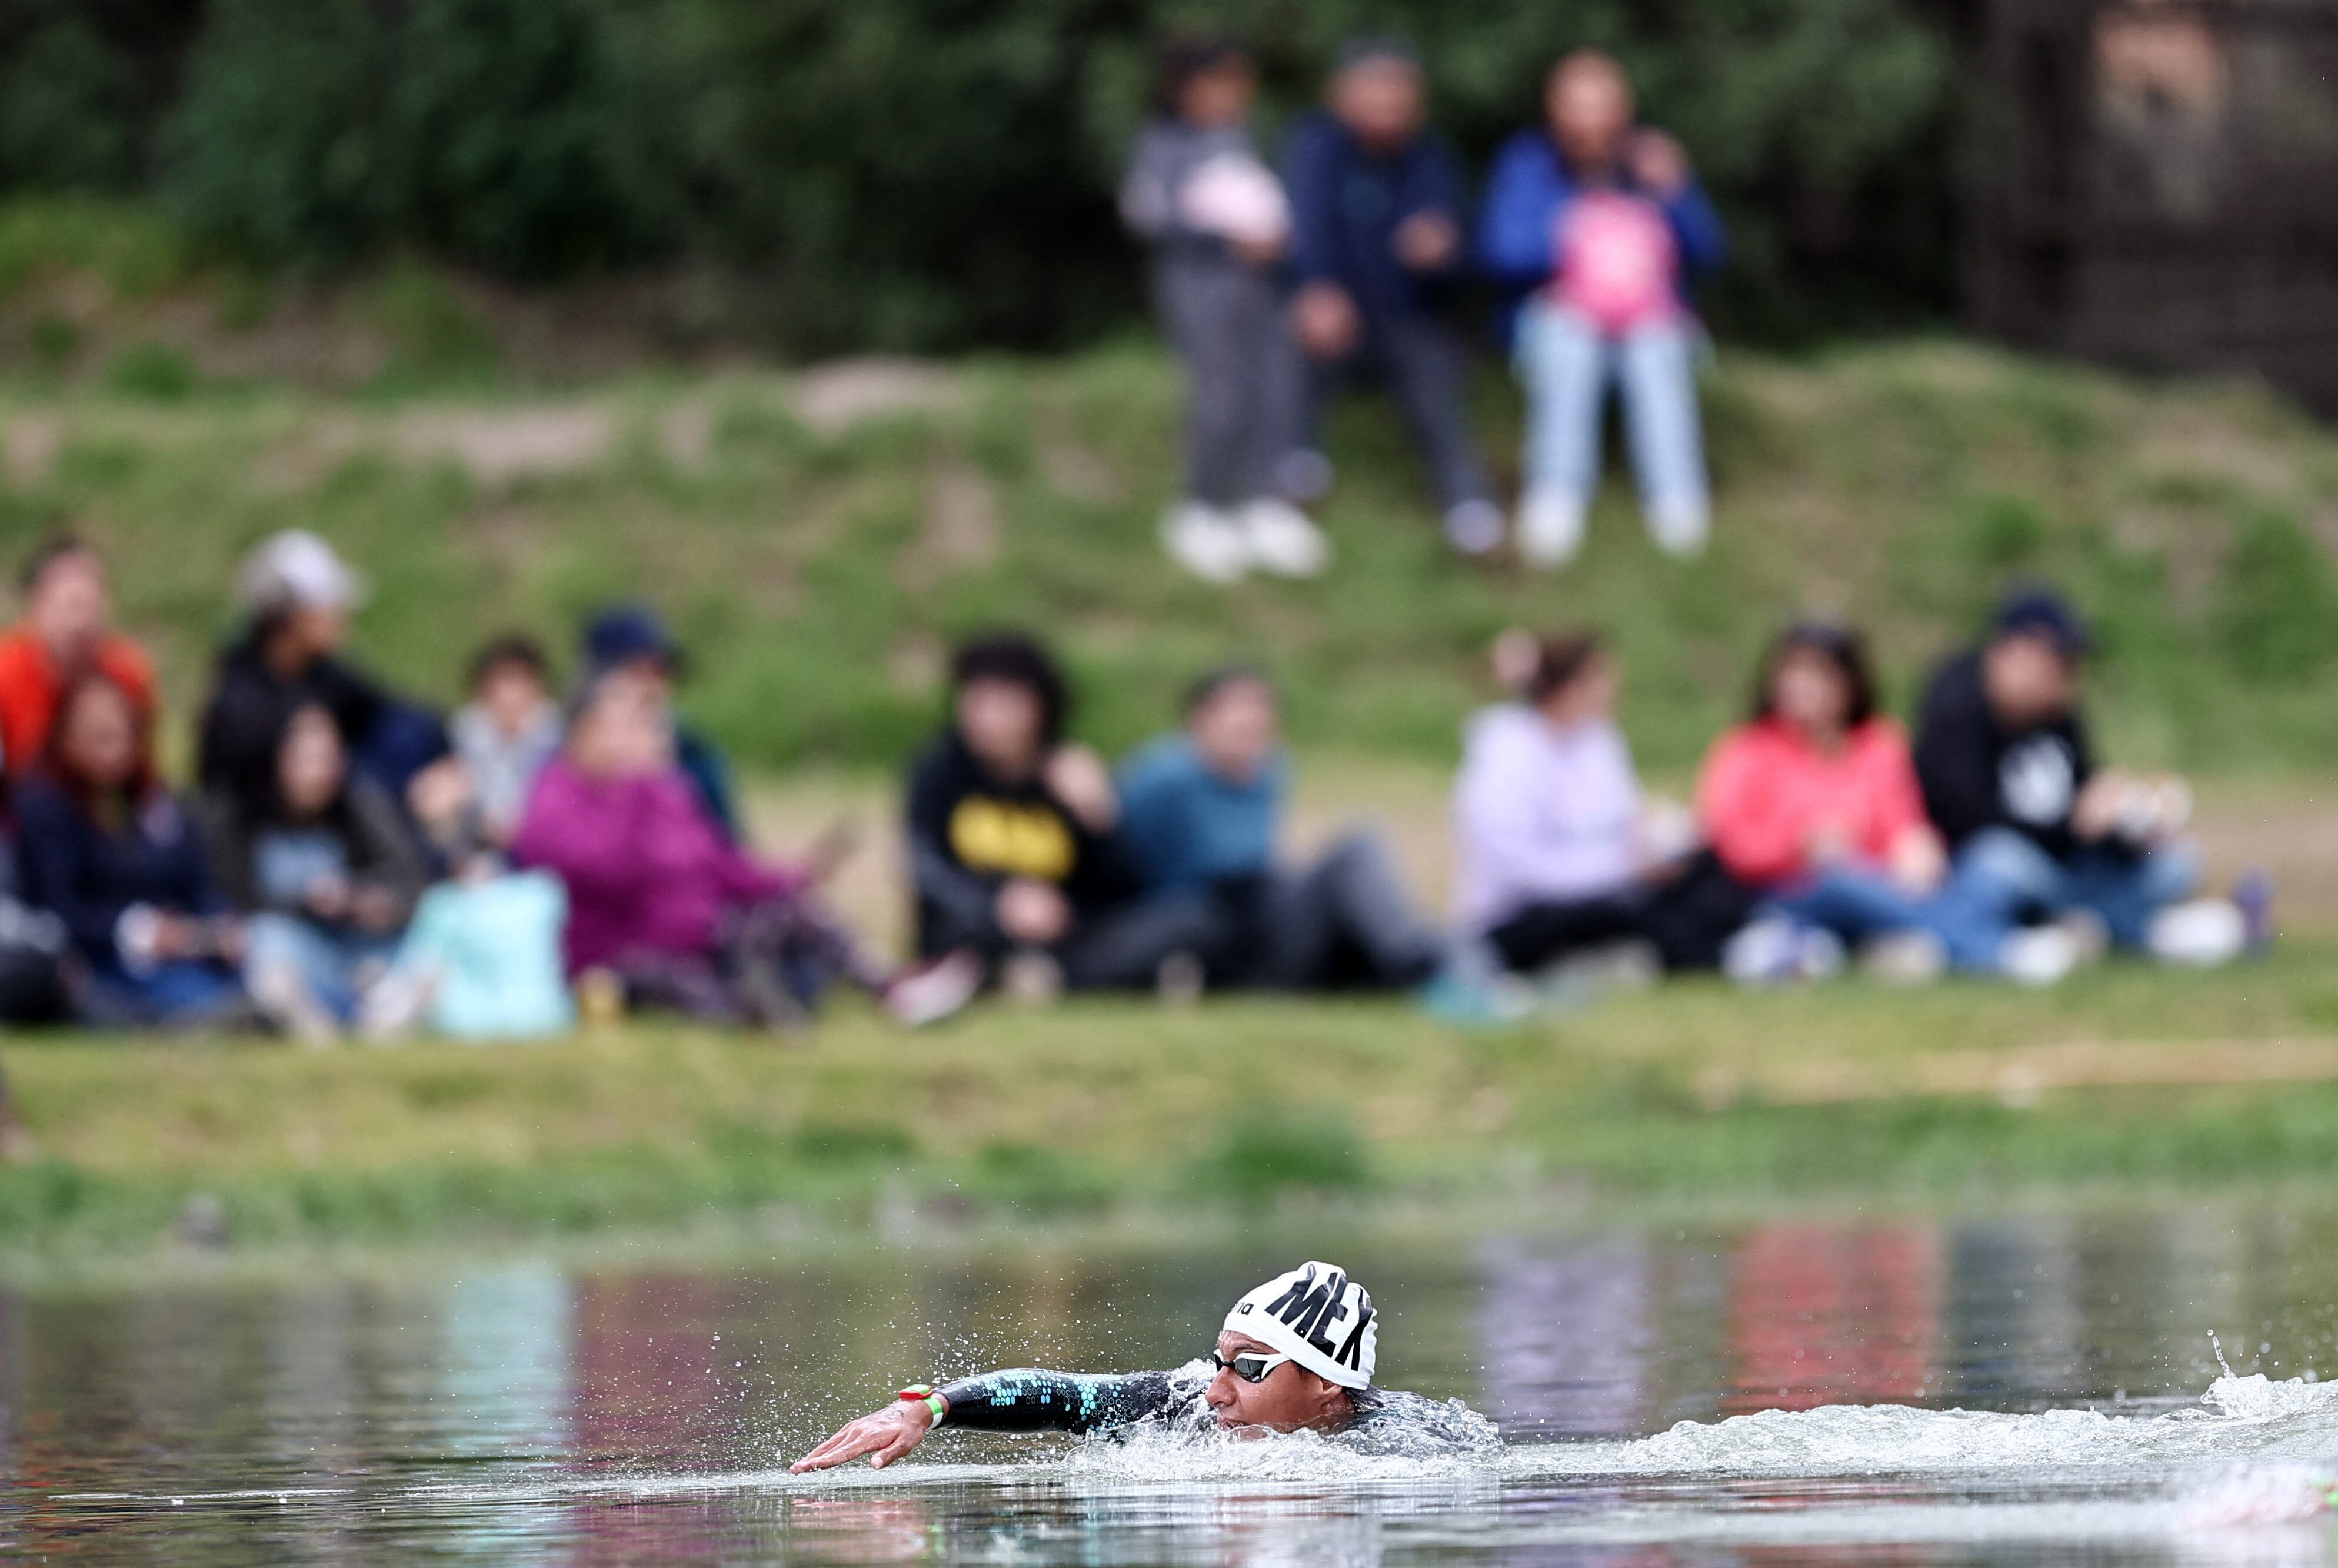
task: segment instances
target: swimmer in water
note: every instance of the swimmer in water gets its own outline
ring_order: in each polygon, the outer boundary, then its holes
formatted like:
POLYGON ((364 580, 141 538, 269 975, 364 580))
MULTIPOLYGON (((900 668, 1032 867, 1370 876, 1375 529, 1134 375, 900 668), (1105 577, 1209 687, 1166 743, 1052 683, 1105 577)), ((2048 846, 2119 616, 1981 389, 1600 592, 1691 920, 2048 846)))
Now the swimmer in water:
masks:
POLYGON ((852 1421, 790 1467, 798 1474, 834 1467, 866 1455, 879 1469, 909 1454, 938 1425, 992 1432, 1127 1432, 1144 1426, 1252 1435, 1311 1431, 1368 1449, 1479 1447, 1496 1441, 1492 1425, 1462 1406, 1374 1388, 1378 1320, 1370 1295, 1336 1266, 1311 1261, 1250 1291, 1229 1310, 1213 1354, 1177 1370, 1102 1376, 1018 1368, 968 1377, 937 1389, 922 1384, 902 1389, 893 1405, 852 1421))

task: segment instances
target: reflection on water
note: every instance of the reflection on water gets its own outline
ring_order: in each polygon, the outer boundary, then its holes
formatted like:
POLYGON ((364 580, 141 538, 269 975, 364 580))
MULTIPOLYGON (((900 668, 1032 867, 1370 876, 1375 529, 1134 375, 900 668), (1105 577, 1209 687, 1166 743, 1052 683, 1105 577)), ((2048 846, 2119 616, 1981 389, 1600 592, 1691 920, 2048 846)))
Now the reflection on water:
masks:
POLYGON ((2338 1391, 2313 1387, 2338 1328, 2338 1214, 2172 1209, 1931 1222, 1804 1218, 1739 1228, 1309 1238, 1357 1267, 1383 1306, 1382 1379, 1470 1402, 1500 1420, 1509 1445, 1488 1460, 1335 1464, 1292 1445, 1214 1452, 950 1435, 899 1471, 791 1480, 772 1465, 913 1376, 1031 1361, 1108 1369, 1174 1364, 1204 1346, 1227 1300, 1289 1259, 1254 1237, 1206 1247, 1019 1243, 944 1261, 934 1247, 869 1247, 797 1263, 564 1267, 535 1260, 271 1284, 164 1281, 142 1290, 0 1292, 0 1451, 5 1550, 56 1561, 466 1561, 593 1564, 649 1561, 1380 1563, 1459 1561, 1531 1564, 2323 1561, 2314 1478, 2338 1470, 2338 1391), (1878 1405, 2002 1412, 2019 1420, 1989 1422, 1840 1407, 1878 1405), (2193 1408, 2216 1372, 2211 1329, 2239 1376, 2207 1411, 2193 1408))

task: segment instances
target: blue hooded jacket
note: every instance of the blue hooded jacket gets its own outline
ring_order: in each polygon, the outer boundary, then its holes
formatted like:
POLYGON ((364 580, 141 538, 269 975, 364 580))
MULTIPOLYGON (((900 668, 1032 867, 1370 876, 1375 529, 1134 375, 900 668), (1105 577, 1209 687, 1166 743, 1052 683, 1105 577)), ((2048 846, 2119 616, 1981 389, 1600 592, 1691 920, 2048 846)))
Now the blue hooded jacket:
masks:
MULTIPOLYGON (((1528 295, 1549 281, 1555 267, 1553 235, 1562 212, 1585 187, 1566 166, 1550 134, 1537 127, 1515 133, 1498 153, 1488 184, 1476 237, 1478 264, 1500 285, 1508 302, 1504 335, 1514 327, 1517 309, 1528 295)), ((1717 271, 1726 254, 1724 223, 1695 179, 1667 199, 1640 190, 1627 170, 1619 170, 1616 188, 1650 197, 1662 209, 1673 232, 1682 263, 1679 282, 1684 303, 1688 303, 1691 276, 1717 271)))
POLYGON ((1330 281, 1344 286, 1366 317, 1421 313, 1434 308, 1464 259, 1460 247, 1445 269, 1418 272, 1400 261, 1392 250, 1393 234, 1404 221, 1421 212, 1441 212, 1466 234, 1467 218, 1459 168, 1447 148, 1427 133, 1416 135, 1401 150, 1385 154, 1370 150, 1334 115, 1320 110, 1301 120, 1286 143, 1282 172, 1293 217, 1292 270, 1299 284, 1330 281))

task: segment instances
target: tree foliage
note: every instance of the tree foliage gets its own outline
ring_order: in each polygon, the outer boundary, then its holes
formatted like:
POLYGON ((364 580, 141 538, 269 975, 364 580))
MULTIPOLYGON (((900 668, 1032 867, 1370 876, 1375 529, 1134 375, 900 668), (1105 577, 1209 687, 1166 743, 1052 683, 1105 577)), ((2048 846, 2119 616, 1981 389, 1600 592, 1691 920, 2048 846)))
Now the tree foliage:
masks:
POLYGON ((1615 49, 1641 84, 1646 115, 1684 137, 1733 222, 1736 259, 1713 305, 1726 326, 1769 335, 1939 311, 1950 298, 1953 85, 1950 46, 1922 0, 1585 0, 1559 8, 1492 0, 93 0, 78 13, 52 0, 0 0, 0 180, 64 191, 145 180, 202 237, 267 263, 332 266, 400 246, 519 279, 558 279, 669 257, 707 258, 767 280, 769 330, 795 347, 1043 344, 1091 334, 1132 316, 1138 295, 1109 200, 1121 150, 1142 115, 1149 52, 1174 31, 1238 30, 1260 51, 1268 135, 1311 99, 1339 41, 1361 32, 1408 36, 1427 62, 1439 128, 1474 162, 1535 113, 1540 75, 1559 52, 1589 43, 1615 49), (192 43, 159 59, 162 11, 192 43))

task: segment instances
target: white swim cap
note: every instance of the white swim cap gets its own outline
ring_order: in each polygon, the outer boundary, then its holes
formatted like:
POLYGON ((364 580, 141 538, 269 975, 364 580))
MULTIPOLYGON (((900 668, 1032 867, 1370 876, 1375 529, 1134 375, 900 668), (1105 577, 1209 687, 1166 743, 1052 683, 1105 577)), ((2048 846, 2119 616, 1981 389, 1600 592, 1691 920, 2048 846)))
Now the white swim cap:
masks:
POLYGON ((1370 1386, 1376 1367, 1377 1326, 1375 1311, 1368 1292, 1339 1267, 1312 1260, 1250 1291, 1229 1311, 1223 1327, 1265 1344, 1327 1380, 1343 1387, 1359 1388, 1370 1386))

